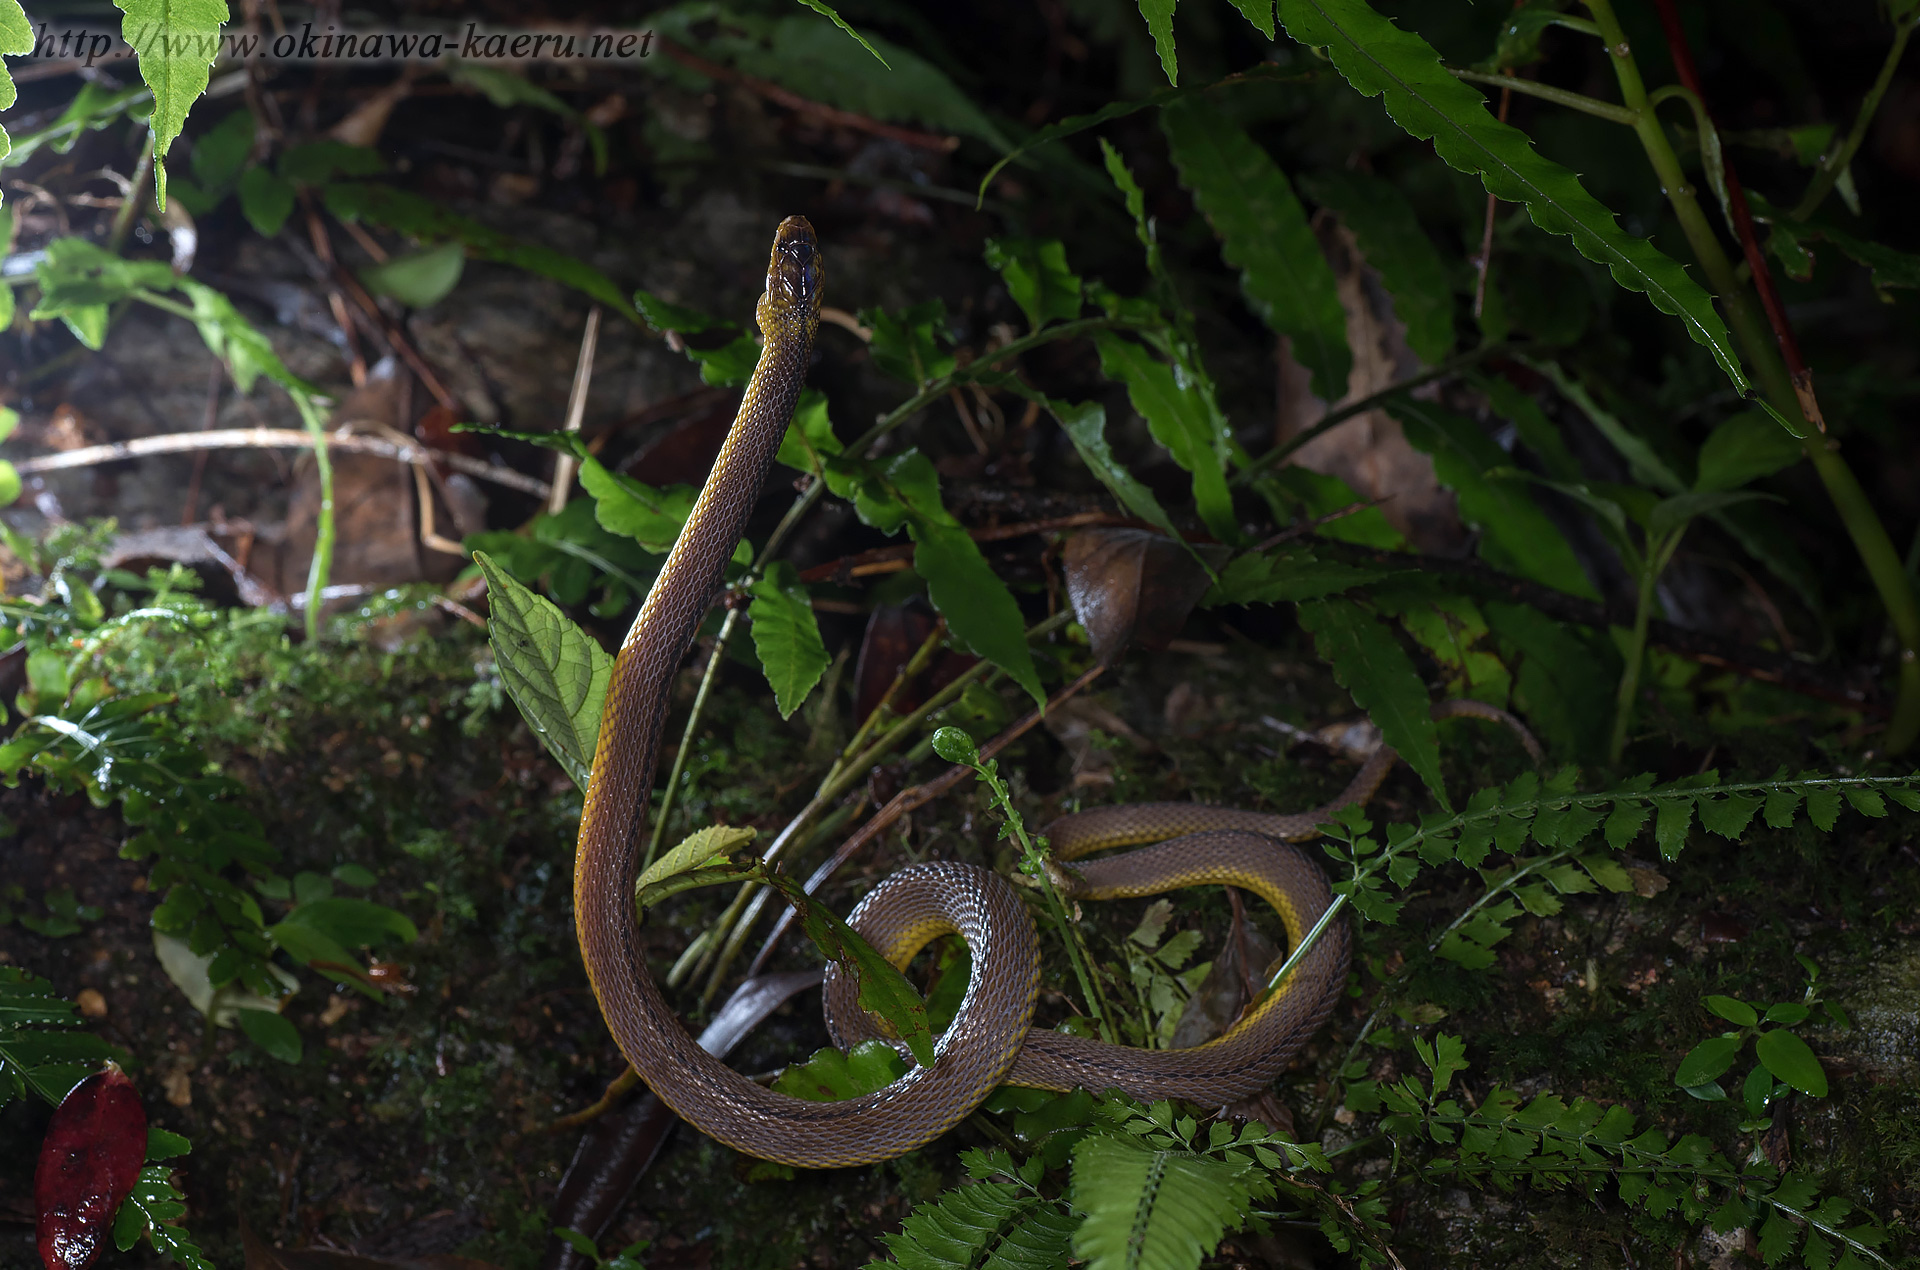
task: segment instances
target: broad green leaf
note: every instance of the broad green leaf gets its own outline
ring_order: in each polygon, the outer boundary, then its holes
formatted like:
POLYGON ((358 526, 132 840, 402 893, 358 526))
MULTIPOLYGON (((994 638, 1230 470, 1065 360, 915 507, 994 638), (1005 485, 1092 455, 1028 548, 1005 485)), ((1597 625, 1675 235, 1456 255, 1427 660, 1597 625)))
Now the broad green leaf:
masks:
POLYGON ((927 582, 929 601, 946 619, 953 638, 969 651, 1001 668, 1038 703, 1046 700, 1025 636, 1025 622, 1011 592, 994 573, 974 541, 941 503, 938 474, 929 460, 915 449, 884 461, 857 465, 857 476, 829 468, 829 481, 843 497, 851 495, 862 521, 892 535, 904 524, 915 543, 914 570, 927 582))
POLYGON ((278 1013, 251 1009, 240 1011, 238 1015, 239 1026, 253 1043, 270 1056, 285 1063, 298 1064, 302 1059, 303 1045, 299 1032, 291 1022, 278 1013))
POLYGON ((386 170, 386 164, 380 153, 370 148, 324 138, 291 146, 280 154, 276 167, 281 177, 298 185, 320 187, 339 179, 373 176, 386 170))
POLYGON ((1598 599, 1598 594, 1565 538, 1520 482, 1487 479, 1488 472, 1508 467, 1512 461, 1474 422, 1429 403, 1398 397, 1388 404, 1389 413, 1401 423, 1409 443, 1432 457, 1437 478, 1456 493, 1462 519, 1481 530, 1480 554, 1492 565, 1577 595, 1598 599))
POLYGON ((1081 306, 1082 283, 1067 264, 1064 244, 1058 240, 1008 239, 988 239, 985 249, 986 263, 1003 277, 1009 293, 1028 320, 1031 328, 1037 330, 1051 321, 1068 321, 1078 316, 1081 306))
POLYGON ((944 301, 937 299, 921 303, 895 313, 884 310, 862 310, 861 321, 873 331, 869 349, 875 367, 885 374, 917 387, 951 373, 956 365, 953 353, 941 346, 949 343, 944 301))
MULTIPOLYGON (((18 56, 31 53, 35 46, 35 36, 31 25, 18 0, 0 0, 0 55, 18 56)), ((4 61, 0 59, 0 113, 13 107, 17 97, 17 89, 4 61)), ((0 159, 4 159, 11 151, 11 143, 5 128, 0 126, 0 159)))
POLYGON ((818 1049, 807 1061, 787 1066, 773 1082, 771 1089, 790 1096, 816 1102, 842 1101, 878 1091, 907 1073, 909 1066, 889 1042, 875 1038, 861 1043, 847 1053, 831 1048, 818 1049))
POLYGON ((176 281, 192 303, 194 323, 208 349, 225 362, 236 387, 243 393, 250 392, 259 376, 264 375, 296 396, 296 405, 302 397, 310 400, 315 390, 290 372, 265 336, 235 307, 225 294, 192 278, 182 277, 176 281))
POLYGON ((1223 258, 1241 271, 1241 288, 1253 310, 1270 328, 1291 338, 1293 355, 1312 372, 1312 391, 1327 402, 1339 399, 1347 390, 1352 358, 1346 342, 1346 321, 1336 282, 1299 201, 1280 167, 1240 126, 1201 97, 1178 100, 1163 109, 1161 121, 1182 180, 1221 241, 1223 258))
POLYGON ((1172 23, 1177 0, 1137 0, 1138 8, 1152 38, 1160 65, 1170 85, 1177 86, 1178 78, 1177 55, 1172 23))
POLYGON ((418 938, 417 927, 398 911, 370 901, 347 897, 328 896, 300 904, 289 913, 282 924, 297 924, 318 932, 346 948, 377 947, 393 941, 410 942, 418 938))
POLYGON ((1750 389, 1727 331, 1708 294, 1682 267, 1645 240, 1621 231, 1610 211, 1583 188, 1574 173, 1537 153, 1524 132, 1494 120, 1481 93, 1447 73, 1437 52, 1419 35, 1402 30, 1361 0, 1279 0, 1280 20, 1290 36, 1305 46, 1322 49, 1349 83, 1365 97, 1383 96, 1387 113, 1415 139, 1432 141, 1437 154, 1453 168, 1478 176, 1490 193, 1502 200, 1526 205, 1533 222, 1548 232, 1568 237, 1581 254, 1607 267, 1621 286, 1645 293, 1657 308, 1680 319, 1691 337, 1710 351, 1736 389, 1744 394, 1750 389))
POLYGON ((1249 1167, 1239 1167, 1184 1151, 1158 1150, 1130 1138, 1098 1133, 1083 1138, 1073 1149, 1069 1198, 1073 1208, 1087 1215, 1073 1237, 1073 1252, 1092 1270, 1191 1270, 1216 1249, 1224 1233, 1245 1223, 1255 1197, 1271 1193, 1271 1184, 1249 1167))
POLYGON ((195 139, 191 159, 192 179, 175 174, 171 182, 175 197, 195 216, 209 213, 230 193, 250 154, 255 138, 255 118, 250 110, 244 107, 228 114, 216 125, 195 139))
POLYGON ((1698 458, 1695 489, 1702 491, 1732 490, 1791 466, 1802 458, 1805 452, 1800 442, 1788 435, 1763 412, 1747 411, 1734 416, 1717 426, 1702 446, 1698 458))
POLYGON ((142 289, 159 291, 172 290, 175 280, 171 267, 159 261, 127 261, 80 237, 58 237, 46 244, 45 255, 34 270, 41 296, 30 316, 36 319, 68 316, 77 310, 111 305, 142 289))
POLYGON ((633 295, 634 306, 648 325, 658 331, 674 331, 684 334, 697 334, 712 330, 738 331, 736 324, 689 307, 673 304, 643 290, 636 290, 633 295))
POLYGON ((1182 539, 1152 491, 1135 477, 1113 454, 1106 437, 1106 415, 1104 406, 1096 402, 1070 403, 1047 399, 1046 405, 1060 423, 1082 460, 1121 505, 1131 513, 1176 539, 1182 539))
POLYGON ((1326 597, 1393 575, 1393 571, 1335 561, 1322 561, 1306 548, 1295 546, 1237 556, 1220 573, 1218 582, 1201 598, 1200 606, 1294 603, 1326 597))
POLYGON ((632 321, 637 316, 625 293, 597 269, 576 258, 541 244, 525 242, 448 211, 430 199, 375 182, 328 183, 322 197, 329 211, 344 220, 366 220, 410 236, 433 242, 450 240, 466 245, 470 257, 509 265, 550 278, 579 291, 632 321))
POLYGON ((1703 1003, 1709 1011, 1721 1018, 1738 1026, 1749 1027, 1756 1025, 1759 1020, 1757 1012, 1749 1005, 1735 998, 1723 995, 1710 995, 1703 998, 1703 1003))
POLYGON ((1737 504, 1761 501, 1786 501, 1775 496, 1754 491, 1723 489, 1693 491, 1668 497, 1655 504, 1648 518, 1648 530, 1655 535, 1663 535, 1681 529, 1694 518, 1719 512, 1737 504))
POLYGON ((220 30, 230 16, 223 0, 115 0, 115 6, 123 12, 123 39, 136 51, 140 75, 153 94, 153 109, 150 120, 154 144, 153 172, 157 204, 164 210, 166 195, 165 155, 179 134, 191 107, 208 85, 211 65, 220 53, 220 30))
POLYGON ((269 238, 278 234, 293 210, 297 193, 293 183, 263 166, 255 166, 243 172, 237 181, 237 192, 242 214, 257 233, 269 238))
POLYGON ((631 538, 649 552, 663 553, 669 550, 680 533, 699 493, 693 486, 676 485, 658 489, 611 472, 590 455, 579 460, 581 486, 595 499, 595 518, 605 531, 631 538))
POLYGON ((1273 40, 1276 35, 1274 0, 1230 0, 1234 5, 1251 24, 1268 40, 1273 40))
POLYGON ((798 879, 760 867, 753 875, 776 890, 795 908, 801 927, 826 957, 840 964, 845 973, 854 975, 859 985, 858 1005, 885 1024, 906 1045, 922 1067, 931 1067, 935 1061, 934 1039, 923 1000, 904 974, 831 910, 808 895, 798 879))
POLYGON ((1822 1065, 1803 1040, 1783 1027, 1761 1033, 1756 1042, 1756 1052, 1759 1059, 1773 1075, 1786 1084, 1813 1097, 1825 1097, 1828 1092, 1828 1084, 1822 1065))
POLYGON ((1437 733, 1426 688, 1409 657, 1388 628, 1355 602, 1337 597, 1301 603, 1297 611, 1300 624, 1313 636, 1316 653, 1333 668, 1335 677, 1380 730, 1384 743, 1394 748, 1421 777, 1442 807, 1450 806, 1441 777, 1437 733))
MULTIPOLYGON (((914 52, 874 35, 860 39, 873 58, 853 50, 842 32, 811 17, 796 16, 758 23, 753 38, 711 38, 699 41, 702 52, 731 60, 736 69, 774 82, 802 96, 886 122, 918 125, 979 140, 1000 153, 1012 147, 1012 141, 943 71, 914 52)), ((740 29, 749 29, 749 21, 735 13, 740 29)))
POLYGON ((835 435, 829 415, 826 397, 817 390, 804 388, 775 460, 800 471, 823 477, 827 460, 843 452, 844 447, 835 435))
POLYGON ((449 242, 399 256, 361 271, 360 278, 371 293, 391 297, 412 308, 430 307, 448 295, 459 282, 465 263, 465 250, 458 242, 449 242))
POLYGON ((490 605, 489 637, 503 682, 528 724, 580 789, 586 788, 597 742, 601 712, 615 660, 552 603, 532 593, 498 567, 484 551, 474 556, 487 580, 490 605))
POLYGON ((782 718, 788 718, 805 701, 831 660, 822 640, 807 588, 792 564, 783 560, 773 562, 751 589, 754 598, 748 611, 756 654, 775 694, 776 706, 782 718))
POLYGON ((1408 346, 1427 364, 1442 362, 1452 351, 1456 340, 1453 317, 1454 291, 1446 262, 1419 223, 1410 202, 1394 183, 1361 171, 1324 170, 1302 178, 1301 187, 1314 201, 1332 209, 1353 235, 1368 264, 1378 271, 1394 302, 1395 312, 1405 326, 1408 346))
POLYGON ((694 832, 659 857, 640 874, 635 883, 636 897, 643 907, 649 906, 642 893, 663 880, 704 867, 725 859, 752 841, 757 831, 750 827, 716 825, 703 828, 694 832))
POLYGON ((1231 543, 1241 538, 1225 473, 1231 436, 1220 427, 1197 386, 1155 357, 1144 346, 1107 332, 1095 336, 1103 374, 1126 385, 1130 402, 1148 424, 1151 433, 1180 467, 1190 474, 1198 512, 1215 536, 1231 543))
POLYGON ((22 481, 17 470, 11 462, 0 460, 0 507, 8 506, 17 501, 23 488, 22 481))
POLYGON ((1520 441, 1538 457, 1549 476, 1562 481, 1579 481, 1584 473, 1568 448, 1557 425, 1548 419, 1536 399, 1502 375, 1475 376, 1474 382, 1486 392, 1497 415, 1512 422, 1520 441))
POLYGON ((1744 1038, 1721 1036, 1702 1041, 1683 1059, 1674 1076, 1674 1084, 1683 1089, 1690 1089, 1714 1081, 1731 1067, 1744 1044, 1744 1038))

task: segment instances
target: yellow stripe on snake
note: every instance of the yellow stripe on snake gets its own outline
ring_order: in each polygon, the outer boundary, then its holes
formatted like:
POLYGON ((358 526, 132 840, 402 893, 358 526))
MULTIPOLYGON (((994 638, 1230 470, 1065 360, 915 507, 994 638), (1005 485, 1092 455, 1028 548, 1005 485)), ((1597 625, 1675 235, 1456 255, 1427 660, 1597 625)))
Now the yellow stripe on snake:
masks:
MULTIPOLYGON (((753 1156, 811 1169, 871 1163, 908 1153, 954 1126, 1002 1082, 1056 1090, 1118 1088, 1141 1099, 1176 1098, 1217 1106, 1266 1088, 1329 1014, 1346 977, 1350 941, 1344 921, 1333 922, 1278 991, 1208 1044, 1185 1050, 1147 1051, 1032 1027, 1041 967, 1033 922, 1013 886, 992 871, 960 863, 923 863, 902 869, 873 890, 848 919, 855 929, 902 968, 931 939, 954 932, 969 943, 973 969, 963 1005, 937 1043, 937 1059, 876 1092, 840 1102, 807 1102, 760 1087, 706 1052, 685 1029, 648 972, 638 940, 633 885, 673 677, 717 591, 792 415, 817 331, 823 278, 817 238, 806 220, 793 216, 779 226, 757 319, 765 342, 759 361, 714 468, 616 658, 578 837, 574 896, 578 938, 593 991, 622 1053, 661 1101, 713 1138, 753 1156)), ((1295 945, 1332 902, 1327 877, 1290 842, 1313 837, 1338 807, 1367 801, 1395 758, 1383 747, 1335 803, 1295 815, 1269 815, 1183 803, 1101 808, 1064 818, 1047 829, 1057 856, 1066 860, 1122 845, 1160 844, 1067 868, 1076 899, 1125 898, 1210 883, 1243 887, 1274 905, 1295 945)), ((829 1028, 843 1047, 879 1033, 854 1002, 854 987, 830 967, 826 995, 829 1028)))

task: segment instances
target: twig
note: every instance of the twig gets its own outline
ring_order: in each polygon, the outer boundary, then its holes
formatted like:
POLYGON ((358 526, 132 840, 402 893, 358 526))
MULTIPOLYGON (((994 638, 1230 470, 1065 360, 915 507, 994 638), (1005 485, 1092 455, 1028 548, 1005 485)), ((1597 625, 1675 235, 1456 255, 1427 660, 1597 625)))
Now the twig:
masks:
MULTIPOLYGON (((1760 303, 1778 344, 1795 393, 1807 420, 1823 432, 1827 429, 1813 390, 1811 373, 1804 360, 1754 228, 1752 214, 1732 162, 1722 151, 1720 160, 1730 219, 1741 246, 1760 303)), ((1704 90, 1674 0, 1655 0, 1675 70, 1683 86, 1695 96, 1706 119, 1712 120, 1704 90)), ((1702 162, 1713 161, 1703 143, 1702 162)))
POLYGON ((1804 221, 1815 211, 1848 167, 1865 138, 1869 126, 1893 77, 1916 25, 1920 23, 1920 11, 1912 11, 1896 22, 1894 39, 1880 70, 1862 101, 1854 123, 1841 145, 1824 156, 1814 177, 1789 216, 1796 221, 1804 221))
MULTIPOLYGON (((870 841, 907 814, 939 798, 972 773, 972 769, 957 764, 931 780, 901 791, 852 835, 808 878, 804 889, 812 895, 870 841)), ((1037 725, 1050 712, 1089 685, 1107 668, 1097 664, 1049 698, 1045 710, 1034 709, 980 748, 981 760, 990 760, 1037 725)), ((747 973, 749 978, 761 972, 796 916, 791 909, 783 911, 747 973)))
POLYGON ((108 252, 117 255, 132 227, 146 183, 150 177, 154 160, 154 134, 149 126, 145 144, 128 190, 112 222, 107 243, 108 252))
MULTIPOLYGON (((180 524, 187 525, 194 522, 199 496, 210 451, 204 449, 196 452, 190 481, 180 524)), ((217 420, 219 400, 224 368, 219 359, 215 358, 211 363, 205 412, 201 429, 203 433, 210 431, 217 420)))
POLYGON ((1389 399, 1440 379, 1450 377, 1488 358, 1509 352, 1511 347, 1503 342, 1483 345, 1349 403, 1332 409, 1315 424, 1253 459, 1234 476, 1232 483, 1235 487, 1243 486, 1320 436, 1352 418, 1377 408, 1389 399))
MULTIPOLYGON (((240 448, 312 448, 311 434, 294 429, 252 428, 152 436, 16 461, 13 467, 22 474, 80 468, 151 455, 240 448)), ((549 494, 550 483, 507 468, 459 454, 367 436, 344 435, 329 433, 324 440, 329 450, 376 455, 408 463, 428 458, 471 476, 543 498, 549 494)))
MULTIPOLYGON (((1476 265, 1476 284, 1472 313, 1477 323, 1482 319, 1493 246, 1498 198, 1490 190, 1486 200, 1482 242, 1476 265)), ((1512 83, 1503 83, 1501 89, 1497 118, 1504 125, 1509 117, 1512 95, 1512 83)), ((1509 71, 1505 77, 1511 79, 1513 74, 1509 71)))
MULTIPOLYGON (((990 542, 1084 526, 1113 526, 1152 528, 1147 522, 1106 512, 1091 511, 1043 520, 967 530, 968 536, 977 542, 990 542)), ((856 577, 895 570, 914 553, 914 544, 904 543, 871 549, 812 567, 800 573, 802 580, 809 582, 821 581, 841 576, 856 577)))
MULTIPOLYGON (((581 338, 563 431, 572 434, 579 434, 594 367, 601 313, 600 305, 596 304, 590 309, 581 338)), ((561 452, 557 455, 547 509, 550 515, 558 515, 566 506, 578 464, 572 453, 561 452)))
POLYGON ((663 37, 658 43, 662 51, 686 67, 714 79, 736 83, 777 104, 797 112, 811 115, 831 124, 894 140, 913 147, 949 153, 958 148, 959 137, 933 134, 891 125, 853 112, 839 109, 801 96, 783 87, 701 58, 663 37))

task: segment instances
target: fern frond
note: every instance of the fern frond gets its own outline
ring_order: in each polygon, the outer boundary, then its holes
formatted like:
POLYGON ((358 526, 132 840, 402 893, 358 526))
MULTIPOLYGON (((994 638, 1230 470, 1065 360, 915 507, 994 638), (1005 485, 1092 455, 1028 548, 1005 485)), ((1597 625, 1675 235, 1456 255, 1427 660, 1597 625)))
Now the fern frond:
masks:
POLYGON ((79 1031, 74 1005, 57 994, 50 983, 16 967, 0 967, 0 1105, 29 1090, 56 1106, 75 1085, 98 1069, 105 1058, 122 1057, 120 1051, 91 1033, 79 1031))
POLYGON ((1217 1246, 1225 1231, 1242 1225, 1252 1212, 1252 1200, 1273 1195, 1273 1183, 1251 1167, 1238 1166, 1193 1152, 1154 1147, 1118 1136, 1092 1135, 1074 1149, 1070 1199, 1086 1216, 1073 1237, 1073 1251, 1094 1270, 1192 1270, 1217 1246))

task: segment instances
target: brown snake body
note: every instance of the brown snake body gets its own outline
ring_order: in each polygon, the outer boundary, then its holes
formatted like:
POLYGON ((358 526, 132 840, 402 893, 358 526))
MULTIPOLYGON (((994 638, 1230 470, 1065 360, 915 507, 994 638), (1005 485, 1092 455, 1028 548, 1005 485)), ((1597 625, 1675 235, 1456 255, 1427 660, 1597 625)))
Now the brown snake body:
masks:
MULTIPOLYGON (((958 1015, 937 1041, 937 1059, 876 1092, 837 1103, 805 1101, 767 1090, 734 1072, 690 1037, 648 973, 637 937, 634 891, 639 847, 674 674, 720 584, 796 404, 817 327, 822 275, 812 226, 795 216, 780 225, 757 317, 766 345, 714 468, 618 654, 606 699, 578 840, 574 898, 579 943, 593 990, 623 1054, 662 1102, 709 1135, 748 1154, 806 1168, 854 1165, 896 1157, 947 1131, 1003 1082, 1055 1089, 1116 1087, 1143 1099, 1175 1097, 1215 1106, 1265 1088, 1327 1017, 1343 983, 1349 956, 1346 923, 1333 922, 1284 984, 1212 1042, 1189 1050, 1149 1051, 1031 1027, 1041 968, 1032 920, 1013 886, 993 872, 961 863, 926 863, 903 868, 865 897, 849 920, 878 950, 902 967, 933 938, 957 932, 972 949, 971 981, 958 1015)), ((1102 808, 1067 817, 1048 828, 1056 856, 1067 861, 1106 848, 1152 842, 1160 845, 1069 867, 1076 899, 1122 898, 1211 883, 1253 890, 1274 905, 1295 945, 1332 902, 1325 873, 1289 842, 1313 836, 1336 808, 1370 798, 1395 758, 1383 747, 1336 803, 1296 815, 1268 815, 1184 803, 1102 808)), ((878 1034, 846 977, 829 968, 826 997, 829 1026, 842 1046, 878 1034)))

